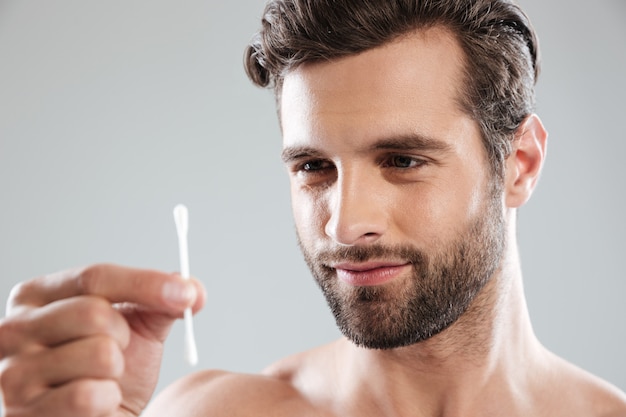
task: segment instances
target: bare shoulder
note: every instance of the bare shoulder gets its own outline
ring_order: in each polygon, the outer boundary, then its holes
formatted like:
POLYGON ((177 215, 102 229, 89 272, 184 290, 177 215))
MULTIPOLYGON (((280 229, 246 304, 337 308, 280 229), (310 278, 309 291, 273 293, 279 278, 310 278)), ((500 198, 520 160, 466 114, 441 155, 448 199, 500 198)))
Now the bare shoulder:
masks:
POLYGON ((555 377, 558 382, 555 385, 562 395, 556 396, 555 400, 558 401, 558 397, 569 405, 567 412, 569 416, 602 417, 626 417, 626 393, 611 384, 592 374, 560 359, 560 363, 556 367, 555 377))
POLYGON ((333 397, 338 393, 336 384, 339 379, 338 370, 343 368, 338 353, 342 350, 341 346, 346 342, 342 339, 311 350, 293 355, 282 359, 263 370, 263 374, 285 382, 297 389, 307 400, 321 409, 329 410, 333 409, 337 399, 333 397))
POLYGON ((609 383, 599 378, 585 372, 585 374, 580 392, 589 399, 589 404, 592 404, 593 409, 589 410, 597 417, 626 417, 626 393, 609 383))
POLYGON ((141 417, 173 416, 189 417, 246 416, 252 415, 259 416, 281 416, 286 415, 321 416, 300 392, 287 382, 271 376, 234 373, 217 370, 209 370, 195 373, 178 380, 160 393, 152 402, 141 417))

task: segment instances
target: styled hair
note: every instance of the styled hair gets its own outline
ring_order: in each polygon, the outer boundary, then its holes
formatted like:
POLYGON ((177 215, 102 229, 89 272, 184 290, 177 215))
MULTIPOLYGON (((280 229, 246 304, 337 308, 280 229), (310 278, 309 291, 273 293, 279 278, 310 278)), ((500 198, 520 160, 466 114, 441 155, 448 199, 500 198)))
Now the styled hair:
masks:
POLYGON ((458 100, 462 109, 478 123, 494 173, 502 177, 504 170, 504 161, 509 154, 517 129, 534 108, 534 86, 539 73, 539 50, 537 37, 527 16, 516 4, 509 0, 269 0, 264 11, 261 28, 246 49, 244 63, 247 75, 257 86, 273 88, 279 105, 284 77, 303 63, 333 59, 358 53, 380 46, 412 31, 423 30, 436 26, 445 28, 455 35, 464 52, 464 78, 458 100))

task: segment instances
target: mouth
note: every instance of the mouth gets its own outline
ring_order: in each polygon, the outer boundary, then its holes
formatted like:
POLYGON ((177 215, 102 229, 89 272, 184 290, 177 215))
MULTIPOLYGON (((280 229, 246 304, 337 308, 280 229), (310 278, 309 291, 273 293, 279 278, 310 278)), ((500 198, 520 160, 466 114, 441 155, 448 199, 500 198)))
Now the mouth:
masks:
POLYGON ((385 284, 393 280, 411 268, 411 262, 388 262, 383 261, 379 262, 349 263, 351 262, 342 263, 338 263, 330 265, 336 272, 339 279, 345 283, 354 286, 375 286, 385 284))

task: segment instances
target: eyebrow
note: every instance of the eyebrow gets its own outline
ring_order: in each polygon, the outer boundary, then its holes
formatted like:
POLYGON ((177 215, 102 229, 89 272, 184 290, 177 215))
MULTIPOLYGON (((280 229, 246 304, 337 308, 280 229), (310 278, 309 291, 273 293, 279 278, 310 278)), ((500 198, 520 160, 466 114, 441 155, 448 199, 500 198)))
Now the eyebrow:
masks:
POLYGON ((404 151, 415 150, 422 151, 449 152, 452 150, 452 146, 442 140, 432 137, 420 134, 406 134, 404 135, 398 135, 388 138, 384 138, 375 142, 370 148, 370 150, 393 150, 404 151))
POLYGON ((287 163, 299 160, 305 158, 322 158, 323 156, 322 152, 312 147, 306 146, 291 146, 283 149, 281 153, 281 158, 284 163, 287 163))
MULTIPOLYGON (((429 151, 433 152, 446 153, 452 151, 452 146, 442 140, 419 134, 406 134, 404 135, 395 135, 395 136, 378 140, 365 150, 364 152, 385 150, 392 151, 429 151)), ((307 146, 292 146, 282 149, 281 158, 284 163, 288 163, 305 158, 324 158, 324 153, 319 149, 307 146)))

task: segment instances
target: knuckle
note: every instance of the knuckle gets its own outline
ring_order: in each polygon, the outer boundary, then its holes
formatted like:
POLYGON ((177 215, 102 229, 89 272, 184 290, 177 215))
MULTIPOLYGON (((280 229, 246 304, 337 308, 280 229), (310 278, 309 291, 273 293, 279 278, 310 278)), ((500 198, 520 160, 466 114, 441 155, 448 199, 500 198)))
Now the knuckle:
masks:
POLYGON ((109 329, 114 318, 114 311, 109 302, 102 298, 98 297, 84 297, 79 307, 79 311, 78 312, 81 320, 96 332, 105 332, 109 329))
POLYGON ((98 370, 102 377, 111 377, 115 378, 121 376, 123 372, 123 356, 118 345, 113 338, 106 337, 100 337, 97 341, 96 346, 91 354, 92 354, 92 364, 94 368, 98 370))
POLYGON ((9 296, 7 302, 7 316, 15 306, 26 303, 26 301, 35 288, 37 280, 33 278, 32 280, 24 281, 14 285, 10 291, 9 296))
POLYGON ((101 381, 87 380, 73 385, 66 396, 64 408, 72 414, 83 416, 99 416, 112 411, 116 408, 121 398, 117 384, 107 381, 101 381))
POLYGON ((2 366, 0 369, 0 388, 5 394, 14 392, 18 390, 21 385, 21 378, 22 374, 19 369, 15 365, 15 361, 10 359, 6 359, 2 361, 2 366))
POLYGON ((103 270, 106 265, 100 264, 96 264, 85 268, 77 277, 77 284, 79 289, 81 293, 86 294, 90 294, 97 293, 97 288, 103 274, 103 270))
POLYGON ((29 372, 27 362, 13 358, 3 360, 1 368, 0 369, 0 387, 6 402, 17 403, 23 402, 28 400, 28 393, 31 391, 28 386, 32 379, 32 372, 29 372))
POLYGON ((96 415, 96 402, 98 393, 95 384, 90 381, 84 381, 84 382, 76 384, 69 391, 66 397, 66 408, 77 415, 86 416, 96 415))
POLYGON ((78 323, 83 328, 90 329, 90 334, 96 335, 98 334, 113 337, 121 347, 126 347, 129 341, 130 335, 130 331, 127 323, 116 308, 105 299, 97 296, 82 296, 76 309, 78 323))
POLYGON ((23 321, 14 317, 11 317, 0 320, 0 360, 12 354, 17 350, 20 343, 24 338, 23 334, 25 330, 24 328, 23 321))

